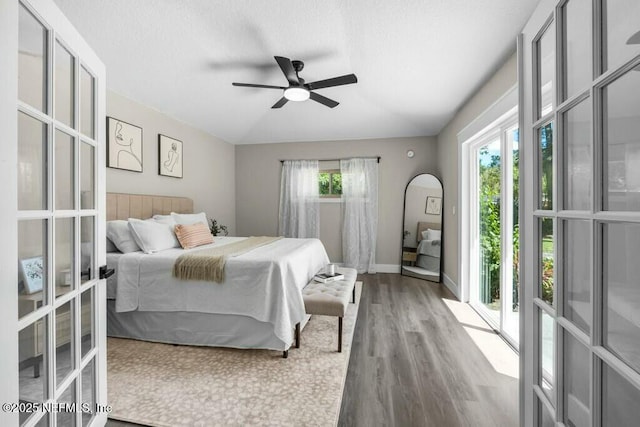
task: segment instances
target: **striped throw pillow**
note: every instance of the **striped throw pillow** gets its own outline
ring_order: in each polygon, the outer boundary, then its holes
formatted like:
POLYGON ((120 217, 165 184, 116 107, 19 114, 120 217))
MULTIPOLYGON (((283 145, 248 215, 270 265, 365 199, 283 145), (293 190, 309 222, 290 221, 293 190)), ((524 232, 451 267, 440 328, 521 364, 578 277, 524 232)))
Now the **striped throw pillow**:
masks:
POLYGON ((188 225, 179 224, 175 226, 175 233, 182 248, 189 249, 199 246, 214 243, 213 237, 207 225, 202 222, 188 225))

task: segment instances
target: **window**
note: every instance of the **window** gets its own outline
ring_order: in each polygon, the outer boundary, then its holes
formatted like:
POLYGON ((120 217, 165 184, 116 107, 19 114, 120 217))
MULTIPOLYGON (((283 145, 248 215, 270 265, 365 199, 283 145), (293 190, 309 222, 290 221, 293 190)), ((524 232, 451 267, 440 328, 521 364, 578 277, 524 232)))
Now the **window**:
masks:
POLYGON ((319 189, 319 193, 321 198, 340 198, 342 194, 342 178, 340 170, 321 170, 318 175, 319 189))

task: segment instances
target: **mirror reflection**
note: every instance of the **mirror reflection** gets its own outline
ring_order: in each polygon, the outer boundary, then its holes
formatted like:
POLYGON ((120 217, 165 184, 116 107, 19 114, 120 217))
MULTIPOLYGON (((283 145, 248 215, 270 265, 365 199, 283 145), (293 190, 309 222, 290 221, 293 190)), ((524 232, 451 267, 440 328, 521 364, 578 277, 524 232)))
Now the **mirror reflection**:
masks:
POLYGON ((401 274, 431 281, 440 282, 442 238, 442 200, 443 190, 442 185, 438 178, 430 174, 422 174, 413 178, 406 187, 405 194, 401 274))

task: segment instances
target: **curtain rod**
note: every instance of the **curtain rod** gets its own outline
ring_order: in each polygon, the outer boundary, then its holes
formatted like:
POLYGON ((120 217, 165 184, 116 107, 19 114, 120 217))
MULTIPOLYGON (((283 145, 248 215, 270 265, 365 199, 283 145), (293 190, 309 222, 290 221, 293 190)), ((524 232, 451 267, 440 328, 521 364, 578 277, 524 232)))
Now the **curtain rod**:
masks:
POLYGON ((327 161, 336 161, 352 159, 356 158, 369 159, 376 159, 379 164, 382 156, 377 156, 375 157, 359 157, 343 158, 323 159, 284 159, 278 160, 282 163, 288 160, 292 161, 303 160, 308 160, 327 161))

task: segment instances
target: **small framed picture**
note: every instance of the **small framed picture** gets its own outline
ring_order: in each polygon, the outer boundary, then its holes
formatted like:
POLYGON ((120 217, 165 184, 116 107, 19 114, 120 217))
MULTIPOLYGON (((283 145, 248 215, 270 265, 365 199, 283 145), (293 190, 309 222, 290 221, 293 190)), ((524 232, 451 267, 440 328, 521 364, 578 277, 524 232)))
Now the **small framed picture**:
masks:
POLYGON ((142 128, 111 117, 107 117, 107 167, 137 172, 143 172, 143 135, 142 128))
POLYGON ((26 294, 32 294, 36 292, 42 291, 44 274, 44 265, 42 256, 38 256, 36 257, 28 258, 20 260, 20 266, 23 282, 23 289, 26 294))
POLYGON ((440 215, 441 211, 441 206, 442 200, 440 197, 436 197, 428 196, 427 199, 426 204, 426 208, 425 213, 427 214, 440 215))
POLYGON ((158 170, 159 175, 181 178, 183 177, 183 146, 182 141, 160 134, 159 135, 158 151, 159 155, 158 170))

